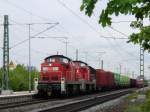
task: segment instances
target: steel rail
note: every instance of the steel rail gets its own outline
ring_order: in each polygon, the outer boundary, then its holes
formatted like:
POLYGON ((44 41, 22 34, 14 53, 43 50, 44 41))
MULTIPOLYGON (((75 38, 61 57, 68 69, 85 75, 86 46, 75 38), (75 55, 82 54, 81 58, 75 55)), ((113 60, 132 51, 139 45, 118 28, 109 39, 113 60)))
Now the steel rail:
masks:
POLYGON ((46 107, 42 108, 41 107, 31 110, 31 112, 75 112, 79 110, 83 110, 90 107, 101 103, 109 100, 114 99, 118 97, 126 94, 135 89, 128 89, 124 90, 110 91, 98 93, 86 95, 79 96, 75 96, 60 98, 41 99, 38 99, 34 98, 30 100, 19 102, 13 102, 2 104, 0 104, 0 111, 7 109, 9 110, 10 109, 17 108, 21 107, 26 106, 26 108, 28 108, 27 106, 30 106, 36 104, 38 105, 39 104, 51 102, 51 103, 57 101, 55 105, 53 106, 46 107), (67 100, 62 104, 61 102, 64 100, 67 100), (60 103, 59 101, 60 99, 60 103))
POLYGON ((34 112, 75 112, 87 109, 91 107, 102 103, 108 101, 115 99, 119 97, 127 94, 131 92, 132 90, 133 89, 129 89, 127 90, 119 91, 103 95, 97 96, 92 98, 88 98, 83 100, 73 102, 62 105, 57 106, 53 107, 45 108, 46 109, 41 109, 33 111, 34 112))
POLYGON ((24 106, 29 105, 35 104, 49 102, 50 101, 54 101, 57 99, 34 99, 30 101, 26 101, 14 103, 2 104, 0 104, 0 110, 12 108, 24 106))

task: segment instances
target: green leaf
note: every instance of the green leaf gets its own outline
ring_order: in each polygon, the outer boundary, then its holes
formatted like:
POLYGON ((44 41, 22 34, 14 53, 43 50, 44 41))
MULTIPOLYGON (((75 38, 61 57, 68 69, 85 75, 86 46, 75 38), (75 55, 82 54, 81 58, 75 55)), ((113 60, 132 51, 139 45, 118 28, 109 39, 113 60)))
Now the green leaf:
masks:
MULTIPOLYGON (((137 20, 137 21, 133 23, 132 22, 130 26, 133 28, 138 28, 142 31, 141 32, 136 34, 132 34, 130 37, 130 40, 127 42, 133 42, 134 44, 138 44, 142 43, 142 45, 145 49, 146 50, 150 51, 150 45, 149 47, 150 42, 150 38, 149 35, 147 35, 145 31, 150 32, 149 26, 143 28, 145 29, 142 29, 143 25, 144 24, 140 23, 144 18, 149 18, 150 20, 150 0, 108 0, 107 7, 101 10, 99 17, 99 24, 100 24, 104 27, 111 25, 112 21, 112 15, 119 16, 120 14, 127 15, 133 15, 137 20), (144 33, 144 38, 143 36, 144 33)), ((94 7, 95 9, 95 5, 97 2, 97 0, 83 0, 82 4, 80 8, 81 11, 85 11, 85 14, 89 16, 90 17, 93 13, 94 7)))

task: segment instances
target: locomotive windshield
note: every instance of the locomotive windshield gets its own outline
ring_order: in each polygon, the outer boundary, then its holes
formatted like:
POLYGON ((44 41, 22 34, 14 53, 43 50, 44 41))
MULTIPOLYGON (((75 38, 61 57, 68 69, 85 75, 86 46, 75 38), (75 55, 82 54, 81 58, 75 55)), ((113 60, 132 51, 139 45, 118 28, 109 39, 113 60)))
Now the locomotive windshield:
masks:
POLYGON ((86 64, 82 63, 79 65, 82 67, 86 66, 86 64))
POLYGON ((57 58, 50 58, 45 61, 48 62, 57 62, 68 63, 69 61, 68 60, 64 58, 60 58, 56 57, 57 58))

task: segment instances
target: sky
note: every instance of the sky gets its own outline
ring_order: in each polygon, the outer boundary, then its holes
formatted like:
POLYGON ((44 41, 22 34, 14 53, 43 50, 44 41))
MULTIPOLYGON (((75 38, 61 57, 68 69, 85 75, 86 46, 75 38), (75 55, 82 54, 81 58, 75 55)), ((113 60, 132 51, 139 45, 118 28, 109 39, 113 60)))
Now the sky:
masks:
MULTIPOLYGON (((66 55, 66 46, 65 42, 68 42, 67 52, 67 56, 74 60, 76 59, 76 48, 79 52, 78 56, 79 60, 86 61, 90 65, 96 68, 100 68, 100 60, 104 60, 104 69, 115 72, 119 72, 119 67, 121 64, 121 72, 124 74, 128 74, 131 78, 134 71, 134 78, 139 74, 139 60, 140 54, 139 46, 131 43, 127 43, 127 39, 118 39, 102 38, 105 37, 128 38, 124 35, 128 36, 134 32, 139 32, 137 30, 130 28, 130 22, 112 23, 112 28, 108 27, 103 28, 102 26, 98 24, 99 13, 100 13, 102 9, 106 7, 107 0, 102 0, 97 3, 94 10, 94 14, 90 18, 80 11, 80 6, 83 0, 0 0, 0 25, 3 24, 3 15, 9 15, 9 23, 13 25, 9 25, 10 49, 10 59, 16 63, 28 65, 29 61, 29 55, 28 57, 29 47, 28 41, 29 35, 29 26, 26 24, 33 23, 42 23, 40 24, 31 24, 31 36, 35 35, 42 31, 46 30, 45 32, 38 35, 35 37, 50 37, 48 38, 31 38, 31 64, 40 70, 40 65, 43 61, 45 57, 55 54, 61 54, 66 55), (47 23, 60 23, 52 28, 48 30, 47 28, 51 27, 55 24, 44 24, 47 23), (13 48, 13 46, 26 39, 27 41, 13 48), (117 30, 125 34, 125 35, 117 32, 117 30), (60 38, 49 38, 51 37, 62 37, 60 38), (68 37, 67 41, 64 37, 68 37)), ((150 55, 147 53, 145 53, 145 76, 150 79, 150 69, 147 67, 150 66, 150 55)), ((132 16, 129 15, 127 16, 122 15, 118 17, 112 16, 114 22, 123 21, 132 21, 136 19, 132 16)), ((3 44, 3 26, 1 25, 0 28, 0 48, 3 44)), ((0 63, 2 67, 2 49, 0 49, 0 63)), ((145 25, 150 21, 144 20, 145 25)))

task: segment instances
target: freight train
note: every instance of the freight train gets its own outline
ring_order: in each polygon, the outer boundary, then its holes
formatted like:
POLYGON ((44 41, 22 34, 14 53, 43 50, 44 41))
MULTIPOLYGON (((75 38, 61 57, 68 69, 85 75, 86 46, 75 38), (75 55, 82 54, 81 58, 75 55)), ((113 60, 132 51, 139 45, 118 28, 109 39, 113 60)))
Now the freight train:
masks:
POLYGON ((44 59, 44 61, 41 65, 40 79, 38 83, 38 94, 41 95, 49 95, 47 96, 56 95, 65 95, 80 94, 91 93, 95 91, 111 90, 127 88, 140 87, 141 87, 142 81, 140 81, 140 84, 136 79, 132 79, 127 76, 116 73, 111 72, 109 71, 105 71, 101 69, 96 69, 90 66, 86 63, 82 61, 73 61, 69 58, 62 55, 53 55, 44 59))

